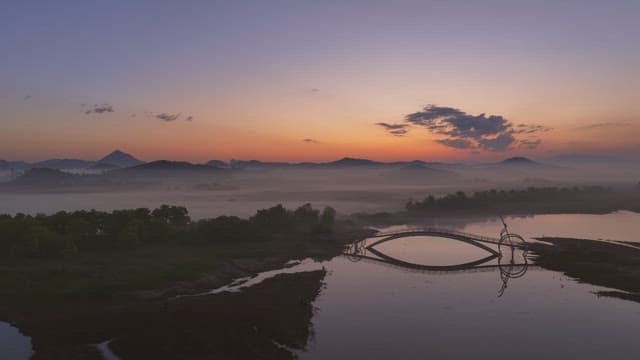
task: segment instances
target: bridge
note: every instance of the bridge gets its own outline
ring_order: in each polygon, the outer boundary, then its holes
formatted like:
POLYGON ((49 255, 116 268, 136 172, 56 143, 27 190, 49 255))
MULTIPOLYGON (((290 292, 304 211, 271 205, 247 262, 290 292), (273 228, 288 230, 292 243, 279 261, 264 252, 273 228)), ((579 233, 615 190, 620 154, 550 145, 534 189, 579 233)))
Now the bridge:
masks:
MULTIPOLYGON (((424 228, 416 228, 404 230, 387 232, 379 232, 369 238, 382 238, 367 247, 372 247, 381 243, 403 237, 418 236, 431 236, 447 238, 466 242, 476 246, 480 243, 485 243, 519 248, 523 248, 527 246, 526 241, 518 235, 509 233, 504 230, 501 234, 501 238, 496 238, 473 234, 454 230, 434 227, 428 227, 424 228)), ((478 246, 485 250, 497 254, 495 250, 485 246, 478 246)))
POLYGON ((432 227, 386 232, 380 232, 368 238, 352 244, 345 254, 352 261, 366 260, 414 271, 450 272, 455 271, 470 271, 487 270, 495 268, 499 269, 502 285, 498 293, 501 297, 507 287, 509 279, 522 277, 528 270, 528 244, 520 235, 510 233, 503 220, 504 227, 500 233, 500 239, 453 230, 432 227), (488 256, 473 261, 452 265, 431 265, 411 263, 388 255, 374 248, 378 245, 392 240, 412 236, 431 236, 445 238, 463 242, 486 251, 488 256), (508 256, 504 256, 502 247, 510 249, 508 256), (516 251, 521 255, 522 262, 516 261, 516 251), (373 243, 367 245, 367 239, 375 239, 373 243), (497 245, 497 249, 484 244, 497 245))

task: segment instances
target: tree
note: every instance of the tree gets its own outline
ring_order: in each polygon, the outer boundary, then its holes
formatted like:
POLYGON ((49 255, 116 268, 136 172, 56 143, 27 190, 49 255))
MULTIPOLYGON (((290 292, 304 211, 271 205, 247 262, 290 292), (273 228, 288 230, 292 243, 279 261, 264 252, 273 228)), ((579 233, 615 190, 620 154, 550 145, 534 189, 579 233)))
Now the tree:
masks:
POLYGON ((188 211, 185 207, 177 206, 162 205, 161 207, 154 210, 151 214, 153 218, 162 222, 169 225, 177 227, 183 227, 189 224, 191 220, 188 214, 188 211))

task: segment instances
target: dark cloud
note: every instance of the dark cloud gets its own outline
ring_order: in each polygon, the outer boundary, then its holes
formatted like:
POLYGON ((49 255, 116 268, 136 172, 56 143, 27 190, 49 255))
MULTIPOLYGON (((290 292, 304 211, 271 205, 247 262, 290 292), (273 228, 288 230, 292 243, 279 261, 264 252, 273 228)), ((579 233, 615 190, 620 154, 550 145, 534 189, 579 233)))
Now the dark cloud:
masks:
POLYGON ((473 143, 471 141, 464 139, 441 139, 435 141, 439 143, 450 147, 451 147, 459 149, 471 149, 475 147, 473 143))
POLYGON ((484 137, 477 140, 480 147, 486 150, 495 151, 505 151, 509 149, 512 145, 516 143, 516 140, 513 135, 509 132, 504 132, 495 137, 491 138, 486 138, 484 137))
POLYGON ((395 136, 402 136, 406 134, 409 130, 410 125, 408 124, 391 124, 383 122, 379 122, 374 125, 376 125, 382 127, 386 130, 391 134, 395 136))
POLYGON ((318 88, 313 88, 312 87, 311 92, 316 93, 320 91, 318 88))
POLYGON ((532 150, 538 147, 542 142, 542 140, 540 139, 531 139, 527 140, 522 140, 519 142, 519 146, 520 148, 524 148, 530 150, 532 150))
POLYGON ((423 111, 407 115, 406 120, 407 122, 427 128, 430 131, 437 134, 446 135, 453 138, 459 138, 472 139, 477 141, 488 137, 497 136, 512 131, 512 127, 510 123, 501 116, 493 115, 488 116, 481 114, 476 116, 468 114, 457 109, 448 107, 440 107, 431 105, 424 108, 423 111))
POLYGON ((301 140, 304 142, 307 143, 318 143, 318 141, 314 139, 308 138, 306 138, 301 140))
POLYGON ((497 151, 506 151, 522 144, 522 147, 532 148, 540 144, 540 140, 521 140, 516 137, 521 134, 531 135, 551 131, 552 129, 541 125, 523 124, 515 125, 500 115, 488 115, 484 113, 477 115, 471 115, 457 108, 432 105, 428 105, 421 111, 407 115, 404 119, 405 123, 394 124, 384 123, 375 123, 392 134, 398 136, 403 136, 414 126, 425 128, 432 133, 442 136, 437 142, 446 146, 458 149, 497 151))
POLYGON ((191 121, 195 118, 193 116, 189 116, 184 120, 189 121, 191 121))
POLYGON ((161 113, 153 116, 156 118, 167 122, 175 121, 180 117, 181 113, 174 114, 166 113, 161 113))
POLYGON ((104 104, 100 105, 94 104, 93 107, 85 111, 85 114, 93 114, 91 113, 100 114, 110 112, 114 112, 114 110, 112 106, 108 104, 104 104))
POLYGON ((26 95, 23 100, 25 100, 25 101, 30 99, 33 97, 30 95, 26 95))

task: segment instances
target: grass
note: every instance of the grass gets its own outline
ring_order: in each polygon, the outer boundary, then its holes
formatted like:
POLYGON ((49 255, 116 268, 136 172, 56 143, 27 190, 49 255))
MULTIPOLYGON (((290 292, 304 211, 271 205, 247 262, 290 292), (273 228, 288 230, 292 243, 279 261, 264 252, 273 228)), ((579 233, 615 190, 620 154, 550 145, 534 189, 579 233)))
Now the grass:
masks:
POLYGON ((178 281, 193 279, 205 273, 214 271, 227 261, 236 258, 261 258, 277 256, 293 257, 298 246, 293 242, 254 242, 230 244, 214 244, 203 246, 191 246, 172 244, 165 244, 118 252, 82 253, 60 259, 26 259, 0 262, 0 303, 39 303, 114 297, 136 290, 154 289, 178 281))

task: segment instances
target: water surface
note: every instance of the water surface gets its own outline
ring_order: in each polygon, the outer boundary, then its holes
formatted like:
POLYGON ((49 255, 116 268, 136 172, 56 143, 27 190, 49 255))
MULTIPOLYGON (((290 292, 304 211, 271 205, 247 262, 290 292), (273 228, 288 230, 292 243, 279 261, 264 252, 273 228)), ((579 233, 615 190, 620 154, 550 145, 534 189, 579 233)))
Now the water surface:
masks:
MULTIPOLYGON (((581 283, 558 272, 546 270, 535 265, 527 266, 525 276, 505 280, 497 259, 484 263, 482 268, 451 271, 428 271, 404 268, 378 261, 342 256, 319 264, 310 260, 290 264, 286 269, 266 272, 249 279, 240 279, 231 285, 205 292, 206 296, 242 291, 282 272, 288 273, 321 269, 328 270, 323 289, 313 304, 316 309, 310 324, 314 335, 308 342, 306 351, 297 351, 301 359, 393 359, 457 358, 491 359, 506 357, 518 359, 564 358, 589 359, 637 359, 640 354, 640 343, 636 340, 640 329, 640 303, 595 294, 608 288, 581 283)), ((605 215, 545 215, 505 218, 510 230, 528 239, 542 235, 634 241, 640 231, 640 213, 617 212, 605 215)), ((414 236, 378 244, 376 249, 394 258, 410 263, 437 266, 467 263, 487 255, 486 251, 459 241, 428 236, 414 236)), ((30 351, 30 340, 8 324, 0 322, 0 353, 3 358, 17 359, 28 358, 30 351)), ((503 224, 497 219, 456 222, 452 227, 458 230, 497 238, 503 224)), ((521 263, 522 252, 514 251, 516 262, 521 263)), ((507 255, 501 263, 508 262, 507 255)))

